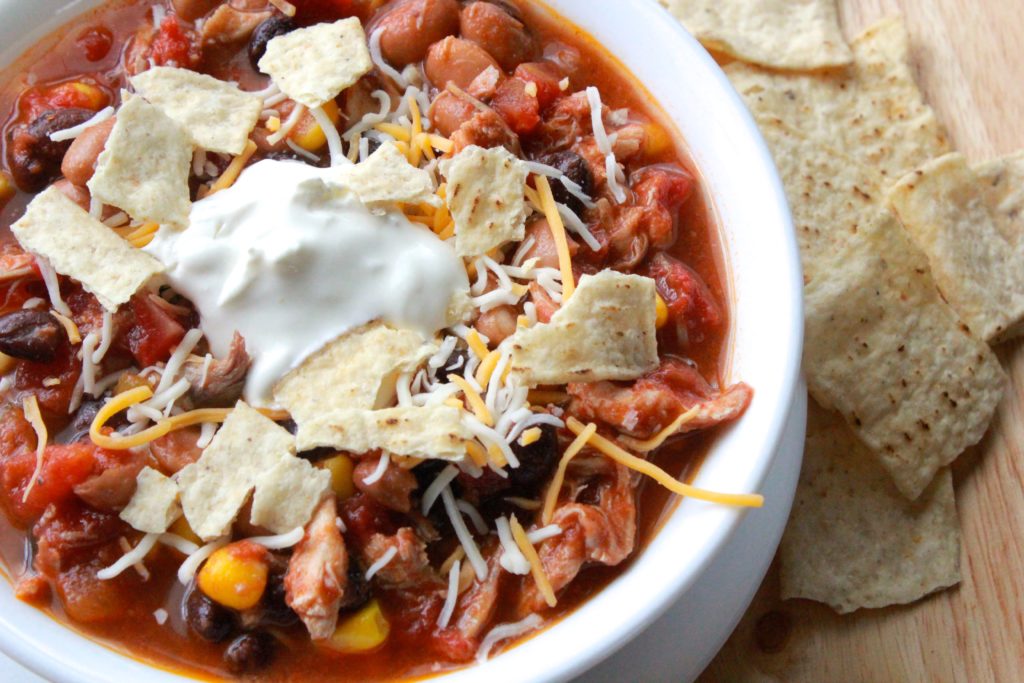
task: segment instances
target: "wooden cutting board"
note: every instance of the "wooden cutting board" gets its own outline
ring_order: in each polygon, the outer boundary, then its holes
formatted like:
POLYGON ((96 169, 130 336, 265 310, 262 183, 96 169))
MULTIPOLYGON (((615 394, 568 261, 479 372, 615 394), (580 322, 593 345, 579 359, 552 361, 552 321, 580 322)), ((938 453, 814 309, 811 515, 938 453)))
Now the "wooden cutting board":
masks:
MULTIPOLYGON (((1011 375, 1011 385, 985 440, 959 458, 954 468, 962 530, 962 584, 909 606, 860 612, 840 617, 824 606, 807 601, 779 601, 777 575, 773 569, 730 641, 700 679, 701 683, 767 681, 840 683, 1024 681, 1024 340, 999 346, 997 353, 1011 375)), ((1024 149, 1024 0, 839 0, 844 27, 850 37, 885 15, 902 11, 909 30, 918 81, 959 150, 975 162, 1024 149)))

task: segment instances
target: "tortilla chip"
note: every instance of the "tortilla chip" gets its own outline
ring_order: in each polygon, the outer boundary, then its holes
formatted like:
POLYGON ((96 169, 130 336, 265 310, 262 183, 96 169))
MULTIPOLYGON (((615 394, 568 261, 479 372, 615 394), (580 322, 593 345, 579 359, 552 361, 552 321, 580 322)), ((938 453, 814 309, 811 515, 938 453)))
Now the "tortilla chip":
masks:
POLYGON ((187 69, 157 66, 130 78, 134 89, 150 103, 157 106, 168 116, 182 125, 189 134, 197 147, 215 152, 236 155, 242 153, 262 110, 263 104, 259 96, 244 92, 234 85, 187 69))
POLYGON ((778 118, 816 143, 837 149, 894 181, 930 159, 950 151, 949 142, 931 107, 925 102, 910 69, 908 38, 900 18, 889 18, 869 29, 853 41, 855 63, 839 74, 786 74, 770 72, 743 63, 734 63, 725 67, 725 72, 759 120, 778 118))
POLYGON ((978 188, 988 209, 996 227, 1005 240, 1016 249, 1021 248, 1024 235, 1021 225, 1024 220, 1024 152, 1020 152, 1007 157, 993 160, 974 166, 973 170, 977 177, 978 188))
POLYGON ((819 408, 811 408, 803 467, 790 519, 779 550, 782 599, 805 598, 827 603, 840 613, 912 602, 934 591, 954 585, 960 581, 959 548, 959 527, 950 470, 942 469, 915 502, 904 499, 873 456, 836 416, 827 415, 819 408))
POLYGON ((188 184, 193 150, 192 138, 185 128, 141 97, 131 97, 118 111, 116 120, 103 152, 99 155, 95 172, 87 184, 93 198, 126 211, 134 220, 183 227, 188 225, 191 204, 188 184))
MULTIPOLYGON (((934 160, 906 176, 888 191, 888 199, 905 227, 928 258, 934 278, 944 297, 975 335, 987 341, 999 341, 1018 334, 1024 321, 1024 255, 1001 232, 981 190, 982 184, 960 153, 953 153, 934 160)), ((1024 229, 1024 216, 1017 215, 1010 228, 1018 236, 1024 229)))
POLYGON ((377 410, 341 410, 322 414, 305 423, 300 423, 296 437, 299 449, 304 450, 326 446, 357 453, 380 449, 393 454, 427 459, 460 460, 466 455, 466 442, 473 437, 461 420, 462 411, 454 407, 441 404, 419 407, 406 406, 377 410))
POLYGON ((839 411, 863 441, 876 452, 901 492, 911 500, 918 497, 938 471, 983 436, 1004 390, 1007 379, 988 345, 973 337, 939 295, 928 269, 928 262, 890 212, 879 208, 874 214, 866 213, 853 237, 829 258, 821 258, 817 269, 829 277, 819 277, 805 287, 806 333, 804 360, 810 393, 825 407, 839 411))
POLYGON ((332 169, 332 180, 354 192, 366 206, 398 203, 417 204, 424 203, 440 205, 440 198, 436 195, 433 182, 427 172, 411 165, 394 143, 386 142, 364 161, 357 164, 338 166, 332 169))
POLYGON ((281 460, 295 453, 294 439, 289 432, 240 400, 197 462, 184 467, 176 476, 185 517, 194 531, 206 542, 227 534, 240 509, 244 506, 258 479, 281 460))
POLYGON ((706 47, 744 61, 780 69, 812 70, 847 65, 853 57, 840 29, 836 0, 658 0, 706 47))
POLYGON ((453 158, 442 163, 441 169, 448 181, 447 201, 455 223, 455 249, 458 256, 473 257, 482 255, 509 242, 521 241, 525 234, 526 205, 524 196, 528 171, 526 165, 502 147, 485 150, 475 145, 464 149, 453 158))
POLYGON ((147 533, 164 533, 181 514, 181 508, 178 502, 178 488, 174 481, 150 467, 144 467, 137 476, 137 488, 128 504, 120 513, 120 518, 137 530, 147 533))
POLYGON ((331 475, 328 470, 313 467, 308 460, 289 456, 280 459, 275 465, 256 480, 251 512, 251 523, 265 528, 276 534, 286 533, 296 528, 305 526, 325 493, 330 489, 331 475))
POLYGON ((322 23, 292 31, 269 41, 264 55, 258 63, 260 70, 270 76, 280 89, 292 99, 310 108, 316 108, 333 99, 344 90, 355 83, 373 68, 365 34, 358 18, 352 17, 332 23, 322 23))
POLYGON ((44 258, 59 273, 79 281, 86 290, 94 295, 107 310, 114 312, 155 275, 165 269, 158 260, 131 245, 64 195, 58 188, 50 187, 32 200, 23 216, 11 228, 15 237, 26 250, 44 258))
POLYGON ((393 398, 395 381, 400 373, 413 371, 438 350, 435 344, 426 342, 417 331, 391 328, 380 322, 374 322, 352 331, 332 342, 309 358, 283 378, 274 388, 274 401, 286 408, 299 426, 326 412, 342 409, 373 409, 389 404, 393 398))

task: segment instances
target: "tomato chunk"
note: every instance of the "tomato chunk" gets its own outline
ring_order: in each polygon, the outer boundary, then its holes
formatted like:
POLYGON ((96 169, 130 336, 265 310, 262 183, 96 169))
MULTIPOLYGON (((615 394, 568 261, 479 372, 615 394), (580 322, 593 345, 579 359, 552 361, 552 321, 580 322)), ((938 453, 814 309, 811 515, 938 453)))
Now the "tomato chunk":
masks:
POLYGON ((528 135, 537 129, 540 123, 540 105, 538 97, 527 92, 527 82, 519 78, 511 78, 505 80, 499 87, 491 103, 492 108, 503 118, 511 129, 519 135, 528 135))
POLYGON ((563 94, 559 84, 563 76, 553 64, 542 62, 529 62, 518 65, 513 76, 525 82, 533 82, 537 88, 536 98, 541 111, 545 110, 557 99, 563 94))
POLYGON ((130 303, 136 319, 135 324, 128 330, 127 339, 132 354, 141 366, 146 367, 168 359, 172 351, 185 335, 186 329, 165 310, 151 300, 146 292, 134 296, 130 303))
POLYGON ((99 61, 106 57, 109 53, 113 44, 113 36, 108 28, 100 26, 86 28, 76 39, 76 44, 82 49, 88 61, 93 62, 99 61))
POLYGON ((183 29, 174 15, 167 15, 161 23, 160 29, 152 43, 150 55, 155 65, 165 65, 183 67, 189 67, 198 61, 190 34, 183 29))
POLYGON ((688 339, 693 342, 699 342, 712 332, 720 329, 724 320, 724 316, 712 293, 700 276, 685 264, 662 251, 651 257, 645 268, 644 274, 654 279, 658 293, 666 303, 670 322, 685 327, 688 339))

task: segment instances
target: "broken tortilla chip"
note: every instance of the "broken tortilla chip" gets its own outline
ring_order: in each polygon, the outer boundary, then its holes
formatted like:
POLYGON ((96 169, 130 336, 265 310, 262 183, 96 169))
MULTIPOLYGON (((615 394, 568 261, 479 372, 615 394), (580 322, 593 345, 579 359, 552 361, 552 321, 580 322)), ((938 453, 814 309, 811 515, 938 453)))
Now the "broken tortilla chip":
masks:
POLYGON ((743 61, 779 69, 812 70, 846 65, 852 61, 851 52, 842 34, 835 0, 659 0, 698 40, 708 48, 743 61))
POLYGON ((940 469, 934 479, 914 502, 904 499, 873 455, 837 417, 811 405, 804 460, 794 505, 779 551, 782 599, 805 598, 824 602, 840 613, 912 602, 935 591, 960 582, 959 529, 950 470, 940 469))

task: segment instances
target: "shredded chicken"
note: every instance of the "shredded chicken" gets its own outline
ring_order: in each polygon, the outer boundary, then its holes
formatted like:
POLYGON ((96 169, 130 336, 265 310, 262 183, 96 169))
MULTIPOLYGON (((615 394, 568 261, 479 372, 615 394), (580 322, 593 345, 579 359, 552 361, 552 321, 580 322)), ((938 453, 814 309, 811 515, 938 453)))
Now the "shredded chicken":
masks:
POLYGON ((336 626, 339 608, 346 590, 349 560, 345 544, 337 524, 336 500, 331 495, 322 502, 307 525, 304 537, 296 547, 289 563, 285 577, 286 603, 300 617, 314 640, 325 639, 332 635, 336 626))
POLYGON ((353 480, 356 488, 370 496, 378 502, 393 510, 406 513, 410 512, 412 508, 411 493, 417 489, 418 485, 417 481, 411 470, 406 469, 394 464, 389 465, 379 479, 370 484, 366 484, 366 479, 375 473, 378 467, 381 455, 360 460, 354 469, 353 480))
POLYGON ((219 6, 203 24, 200 37, 204 48, 216 45, 236 45, 248 40, 255 29, 266 19, 274 15, 269 11, 256 12, 237 9, 228 3, 219 6))
POLYGON ((204 373, 205 359, 191 359, 185 363, 183 370, 184 376, 190 384, 189 396, 196 407, 232 407, 241 396, 251 359, 247 352, 244 339, 236 332, 233 337, 227 357, 212 360, 204 373))
POLYGON ((509 127, 502 117, 489 108, 475 114, 450 136, 454 145, 452 154, 456 154, 467 147, 475 145, 484 148, 504 147, 517 157, 522 155, 519 138, 509 127))
POLYGON ((395 587, 410 587, 442 583, 441 579, 430 564, 425 544, 410 527, 402 527, 395 535, 373 534, 362 551, 362 566, 370 567, 387 553, 391 548, 395 548, 397 552, 391 560, 375 574, 374 579, 395 587))
POLYGON ((606 423, 621 432, 637 438, 649 438, 681 414, 697 405, 699 413, 682 427, 680 433, 707 428, 740 417, 754 394, 747 384, 739 383, 720 391, 713 388, 694 367, 678 359, 666 358, 658 369, 627 386, 606 382, 568 385, 567 390, 573 397, 569 411, 584 421, 596 420, 606 423))

